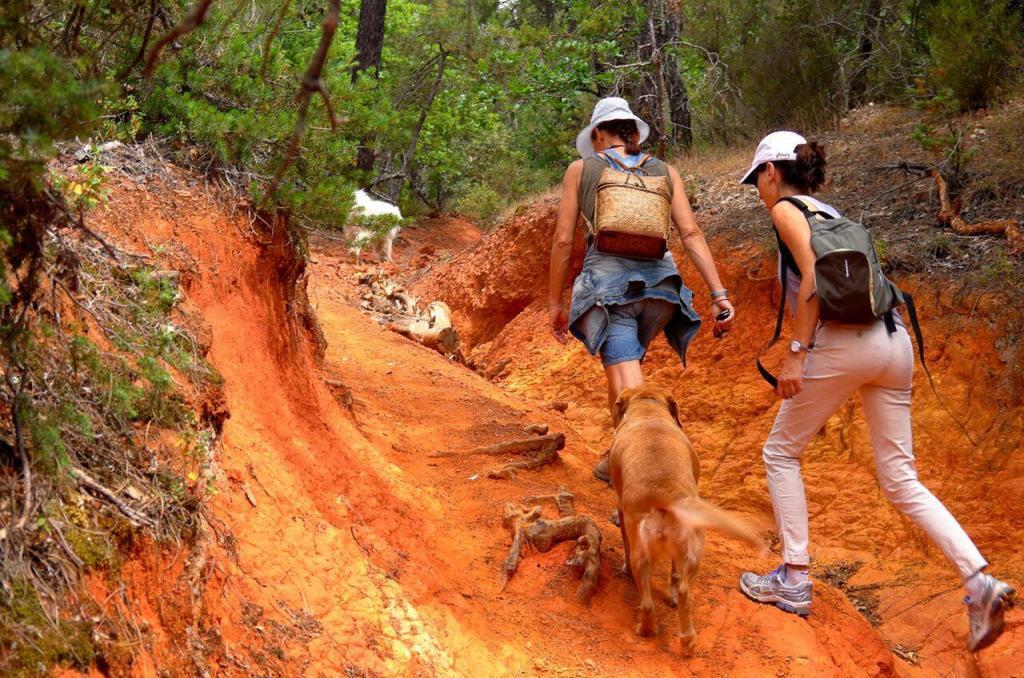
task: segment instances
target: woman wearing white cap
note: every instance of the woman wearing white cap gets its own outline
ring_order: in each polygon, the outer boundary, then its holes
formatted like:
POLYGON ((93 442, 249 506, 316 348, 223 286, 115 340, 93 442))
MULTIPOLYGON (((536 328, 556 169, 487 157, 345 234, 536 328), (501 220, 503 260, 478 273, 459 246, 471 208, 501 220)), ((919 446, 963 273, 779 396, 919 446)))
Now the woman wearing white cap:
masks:
MULTIPOLYGON (((669 177, 671 216, 687 254, 709 288, 711 312, 716 321, 716 335, 726 334, 735 313, 718 275, 710 250, 695 220, 678 171, 662 161, 642 155, 639 146, 648 137, 649 125, 632 113, 626 100, 611 96, 596 103, 590 124, 579 133, 575 144, 582 158, 572 163, 565 173, 552 246, 550 273, 550 327, 556 339, 565 344, 567 329, 584 344, 592 355, 600 354, 608 381, 608 401, 611 408, 622 390, 643 384, 640 364, 652 339, 663 329, 668 342, 685 364, 686 347, 700 326, 700 319, 691 306, 692 292, 683 285, 670 251, 655 259, 635 259, 598 252, 592 232, 586 234, 588 245, 582 271, 573 284, 571 307, 567 312, 562 299, 578 218, 581 213, 589 225, 594 223, 596 186, 601 173, 608 167, 619 170, 641 166, 645 175, 669 177)), ((607 457, 594 470, 599 479, 607 481, 607 457)))
POLYGON ((809 561, 808 513, 799 463, 808 442, 855 391, 859 390, 871 436, 879 482, 888 499, 928 534, 958 570, 966 590, 970 627, 967 648, 974 652, 991 644, 1003 632, 1003 609, 1012 604, 1015 593, 1008 585, 981 571, 988 564, 953 516, 918 480, 912 446, 910 407, 913 355, 910 338, 898 315, 889 326, 880 319, 871 324, 820 323, 814 273, 816 258, 811 245, 811 228, 804 212, 785 198, 792 198, 834 219, 841 215, 833 208, 809 196, 824 183, 826 162, 823 148, 792 132, 772 132, 759 143, 753 163, 740 182, 755 185, 780 239, 779 276, 786 276, 787 304, 794 317, 793 338, 775 390, 783 401, 763 450, 769 489, 782 546, 782 565, 764 576, 749 572, 740 576, 740 589, 751 598, 806 617, 811 607, 812 586, 807 573, 809 561))

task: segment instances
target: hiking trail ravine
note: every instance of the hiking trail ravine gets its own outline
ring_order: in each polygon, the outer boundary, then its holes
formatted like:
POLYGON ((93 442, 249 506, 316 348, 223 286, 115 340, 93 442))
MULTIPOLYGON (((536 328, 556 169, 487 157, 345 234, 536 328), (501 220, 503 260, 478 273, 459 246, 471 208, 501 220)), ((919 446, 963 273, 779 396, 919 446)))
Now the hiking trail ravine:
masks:
MULTIPOLYGON (((614 495, 590 474, 611 433, 599 364, 576 345, 561 347, 547 334, 542 289, 552 206, 541 200, 483 239, 471 223, 449 217, 405 229, 388 273, 411 284, 425 302, 439 297, 451 305, 469 356, 483 365, 511 359, 492 380, 382 327, 358 310, 360 273, 378 266, 354 263, 340 243, 312 236, 309 269, 294 271, 288 239, 262 232, 220 195, 179 174, 183 188, 159 191, 120 178, 94 223, 117 246, 183 271, 184 302, 203 316, 211 335, 209 359, 224 377, 227 410, 219 462, 223 480, 211 503, 217 535, 206 561, 198 608, 183 609, 182 564, 159 552, 143 554, 122 573, 150 633, 151 647, 131 670, 141 676, 169 666, 187 672, 199 646, 211 675, 843 675, 1019 675, 1024 644, 1021 611, 1012 611, 1004 639, 976 658, 963 649, 966 621, 953 572, 916 529, 887 507, 873 479, 863 419, 855 407, 834 417, 809 452, 805 464, 817 564, 835 575, 842 563, 865 562, 842 582, 880 621, 874 628, 843 591, 820 577, 812 616, 806 621, 748 601, 735 588, 740 571, 774 567, 748 547, 711 533, 693 595, 697 645, 693 657, 680 657, 675 612, 657 600, 658 635, 647 640, 632 634, 637 592, 618 572, 622 562, 621 538, 609 520, 614 495), (499 572, 511 538, 501 519, 505 504, 557 491, 562 485, 574 494, 576 511, 593 517, 603 534, 601 580, 589 607, 572 600, 579 577, 565 563, 573 548, 566 543, 545 554, 528 552, 506 589, 500 591, 499 572), (495 459, 475 456, 432 457, 522 436, 524 426, 535 422, 567 435, 560 461, 512 480, 487 479, 495 459), (318 363, 316 338, 291 287, 305 288, 327 347, 318 363), (188 627, 201 631, 200 644, 183 642, 188 627)), ((716 343, 703 331, 684 373, 659 338, 645 365, 652 381, 673 390, 701 459, 703 497, 769 525, 770 508, 759 453, 775 404, 751 367, 751 357, 770 327, 770 261, 731 251, 726 261, 754 261, 753 270, 726 263, 722 273, 739 301, 737 335, 716 343)), ((961 460, 964 445, 932 397, 919 388, 915 411, 922 477, 963 522, 1003 577, 1024 581, 1024 554, 1012 529, 1024 499, 1024 462, 1007 454, 1022 441, 1021 407, 972 410, 971 429, 985 433, 980 450, 961 460)), ((934 305, 928 328, 940 386, 962 413, 999 366, 991 333, 956 334, 941 327, 934 305)), ((666 571, 655 580, 663 591, 666 571)))

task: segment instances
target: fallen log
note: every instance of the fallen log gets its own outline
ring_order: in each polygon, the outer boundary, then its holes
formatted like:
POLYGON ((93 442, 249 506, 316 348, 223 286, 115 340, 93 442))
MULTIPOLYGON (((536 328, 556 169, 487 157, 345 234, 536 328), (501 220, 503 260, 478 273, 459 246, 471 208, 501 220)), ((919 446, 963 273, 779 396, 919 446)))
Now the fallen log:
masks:
POLYGON ((456 352, 459 343, 457 334, 454 328, 450 326, 444 327, 432 327, 427 320, 403 317, 393 320, 388 327, 392 330, 417 342, 427 347, 438 351, 447 355, 456 352))
POLYGON ((419 314, 418 307, 419 300, 408 293, 402 292, 395 292, 391 294, 390 298, 398 303, 398 307, 399 311, 414 317, 419 314))
POLYGON ((447 304, 441 301, 435 301, 428 304, 425 312, 428 321, 432 327, 441 328, 453 326, 451 318, 451 311, 447 304))
POLYGON ((513 530, 513 538, 509 553, 502 567, 501 580, 501 589, 504 590, 522 558, 522 547, 526 544, 545 554, 558 544, 567 541, 576 541, 576 548, 566 564, 581 572, 581 581, 575 595, 577 601, 588 605, 598 584, 600 569, 600 552, 601 534, 593 520, 589 516, 571 515, 552 521, 542 518, 540 507, 535 506, 528 509, 512 504, 506 504, 502 523, 513 530))
POLYGON ((381 272, 360 275, 357 282, 365 288, 361 298, 360 308, 376 317, 386 327, 446 356, 460 358, 458 334, 453 326, 450 308, 442 301, 431 302, 422 312, 419 308, 420 300, 381 272))
POLYGON ((1012 251, 1019 254, 1024 253, 1024 233, 1019 222, 1014 219, 1002 219, 972 224, 968 224, 961 216, 961 205, 953 203, 950 199, 947 183, 937 169, 932 169, 931 173, 939 192, 940 208, 937 218, 940 224, 951 227, 953 231, 959 235, 974 235, 987 234, 1004 235, 1012 251))

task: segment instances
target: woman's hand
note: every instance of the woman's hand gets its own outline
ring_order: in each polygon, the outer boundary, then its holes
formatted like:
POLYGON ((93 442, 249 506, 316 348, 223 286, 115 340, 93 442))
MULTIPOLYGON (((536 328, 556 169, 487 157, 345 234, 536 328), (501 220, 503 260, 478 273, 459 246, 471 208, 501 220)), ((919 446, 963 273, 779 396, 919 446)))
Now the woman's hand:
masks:
POLYGON ((567 344, 568 317, 568 313, 561 302, 551 304, 549 312, 549 319, 550 329, 554 337, 560 344, 567 344))
POLYGON ((732 328, 732 323, 735 317, 735 310, 733 306, 726 297, 714 301, 711 305, 711 316, 714 322, 713 334, 716 338, 720 338, 730 332, 732 328), (724 320, 718 320, 718 316, 726 311, 730 312, 724 320))
POLYGON ((805 351, 788 354, 778 378, 778 385, 776 389, 777 395, 784 399, 789 399, 801 392, 804 367, 804 363, 807 355, 805 351))

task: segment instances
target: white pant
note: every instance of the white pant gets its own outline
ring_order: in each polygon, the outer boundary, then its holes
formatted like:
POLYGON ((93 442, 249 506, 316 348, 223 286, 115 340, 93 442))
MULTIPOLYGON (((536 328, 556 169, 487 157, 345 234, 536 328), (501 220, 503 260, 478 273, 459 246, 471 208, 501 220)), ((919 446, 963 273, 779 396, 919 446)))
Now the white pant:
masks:
POLYGON ((877 478, 887 498, 931 537, 966 580, 987 564, 968 536, 950 513, 918 480, 913 454, 910 405, 914 354, 906 329, 901 326, 890 336, 881 321, 871 326, 827 324, 818 330, 814 348, 806 359, 802 392, 782 403, 763 451, 768 483, 785 562, 795 565, 809 564, 808 513, 799 463, 807 444, 856 389, 860 391, 873 446, 877 478))

